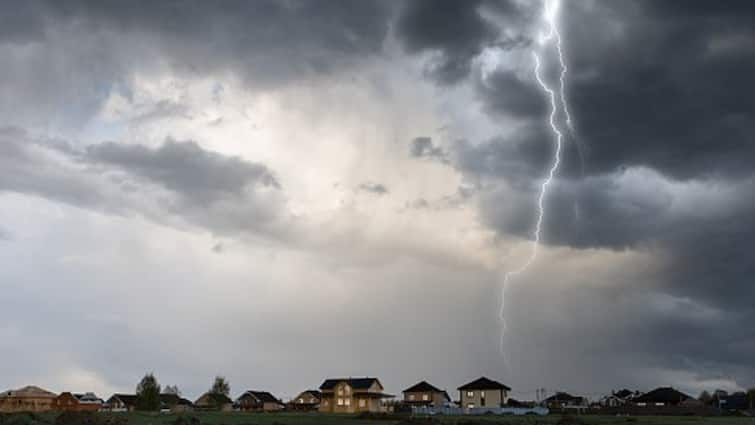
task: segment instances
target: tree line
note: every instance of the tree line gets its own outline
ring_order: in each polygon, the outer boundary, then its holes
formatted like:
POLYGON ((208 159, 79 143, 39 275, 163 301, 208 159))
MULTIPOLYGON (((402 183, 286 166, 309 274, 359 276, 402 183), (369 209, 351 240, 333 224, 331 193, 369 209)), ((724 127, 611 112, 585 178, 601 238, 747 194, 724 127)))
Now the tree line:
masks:
MULTIPOLYGON (((154 374, 150 372, 143 377, 136 388, 136 400, 135 409, 142 411, 158 411, 161 406, 160 394, 173 394, 180 397, 181 393, 177 385, 166 385, 164 389, 160 385, 154 374)), ((216 376, 208 392, 210 403, 219 407, 229 398, 230 392, 230 385, 224 376, 216 376)))

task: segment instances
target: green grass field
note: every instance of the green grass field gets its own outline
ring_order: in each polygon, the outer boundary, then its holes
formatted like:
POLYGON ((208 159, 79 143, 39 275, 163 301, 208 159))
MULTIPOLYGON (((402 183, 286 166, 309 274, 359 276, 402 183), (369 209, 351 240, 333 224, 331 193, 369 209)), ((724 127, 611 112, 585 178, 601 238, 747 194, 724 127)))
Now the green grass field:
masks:
MULTIPOLYGON (((433 425, 432 421, 415 418, 409 422, 409 416, 388 416, 384 418, 365 418, 360 416, 295 413, 278 413, 274 414, 254 413, 233 413, 210 412, 180 414, 156 414, 132 412, 134 413, 101 413, 96 416, 104 423, 125 423, 129 425, 172 425, 180 423, 179 418, 183 416, 187 419, 195 416, 201 425, 398 425, 433 425)), ((565 421, 558 414, 544 417, 481 416, 436 416, 433 423, 443 425, 568 425, 701 425, 705 424, 720 425, 755 425, 755 418, 737 417, 684 417, 650 416, 624 417, 584 415, 565 421)), ((46 414, 37 416, 38 422, 16 421, 8 422, 0 417, 0 425, 8 424, 39 425, 55 423, 56 414, 46 414)), ((193 423, 189 421, 182 421, 187 425, 193 423)))

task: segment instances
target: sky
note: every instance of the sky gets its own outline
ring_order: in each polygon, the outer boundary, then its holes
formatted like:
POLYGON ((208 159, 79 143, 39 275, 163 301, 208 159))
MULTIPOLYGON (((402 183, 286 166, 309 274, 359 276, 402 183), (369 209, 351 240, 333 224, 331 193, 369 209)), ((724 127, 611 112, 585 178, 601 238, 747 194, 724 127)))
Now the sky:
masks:
POLYGON ((755 386, 754 354, 755 138, 755 5, 749 1, 563 0, 557 19, 568 69, 564 87, 575 129, 566 133, 558 171, 549 188, 537 260, 506 286, 503 354, 499 313, 503 274, 520 266, 531 252, 538 194, 554 155, 554 140, 547 123, 550 102, 535 80, 532 52, 543 58, 543 79, 556 85, 559 70, 553 46, 537 43, 545 27, 542 3, 519 0, 313 1, 32 1, 4 2, 0 7, 0 276, 0 388, 34 384, 56 391, 132 392, 146 371, 193 399, 209 388, 215 375, 227 377, 234 397, 249 389, 268 390, 284 400, 337 376, 377 376, 393 395, 422 379, 451 391, 483 374, 511 386, 513 398, 534 400, 536 389, 563 390, 593 398, 623 387, 645 391, 668 384, 693 395, 719 388, 731 391, 755 386))

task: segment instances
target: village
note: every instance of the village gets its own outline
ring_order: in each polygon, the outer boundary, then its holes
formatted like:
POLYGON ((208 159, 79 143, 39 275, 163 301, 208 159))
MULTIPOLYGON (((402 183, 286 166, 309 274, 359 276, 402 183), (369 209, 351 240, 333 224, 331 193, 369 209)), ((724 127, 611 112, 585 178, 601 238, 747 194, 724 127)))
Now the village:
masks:
POLYGON ((216 377, 212 388, 193 401, 183 397, 177 387, 169 386, 162 390, 152 374, 146 374, 134 393, 115 393, 105 399, 91 392, 79 392, 66 391, 57 393, 32 385, 5 391, 0 396, 0 413, 42 412, 122 412, 149 411, 165 413, 209 412, 257 412, 261 413, 300 412, 327 414, 405 414, 416 416, 453 415, 590 415, 719 416, 723 415, 754 416, 755 390, 731 393, 721 390, 705 391, 697 398, 670 387, 661 387, 645 392, 620 389, 593 400, 583 396, 559 392, 537 401, 518 400, 510 396, 513 388, 484 376, 459 386, 452 392, 439 388, 424 380, 403 390, 401 396, 386 393, 382 382, 376 377, 327 378, 315 389, 305 389, 295 397, 285 401, 268 391, 258 389, 244 391, 231 399, 229 385, 223 377, 216 377))

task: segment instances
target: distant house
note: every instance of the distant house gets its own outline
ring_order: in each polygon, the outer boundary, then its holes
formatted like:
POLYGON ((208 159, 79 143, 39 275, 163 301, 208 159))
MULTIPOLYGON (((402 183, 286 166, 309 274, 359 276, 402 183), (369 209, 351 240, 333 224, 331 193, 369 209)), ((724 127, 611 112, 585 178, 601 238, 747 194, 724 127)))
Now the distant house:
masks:
POLYGON ((715 406, 722 410, 732 412, 749 410, 752 407, 751 402, 748 396, 745 392, 737 392, 732 394, 728 394, 724 396, 720 396, 717 400, 717 405, 715 406))
POLYGON ((103 401, 93 393, 90 392, 82 394, 74 394, 70 392, 63 392, 53 401, 53 410, 58 411, 86 411, 95 412, 101 410, 103 405, 103 401))
POLYGON ((269 392, 248 390, 236 399, 236 404, 240 410, 245 411, 268 412, 279 411, 284 409, 284 404, 269 392))
POLYGON ((288 405, 289 409, 293 410, 304 411, 314 411, 318 410, 321 402, 322 397, 322 393, 317 390, 306 390, 301 393, 291 400, 288 405))
POLYGON ((677 390, 671 387, 661 387, 634 398, 632 401, 635 406, 644 407, 659 406, 677 406, 688 403, 695 400, 692 397, 677 390))
POLYGON ((27 386, 19 389, 6 391, 0 394, 0 412, 41 412, 53 410, 53 406, 57 395, 51 392, 35 386, 27 386))
POLYGON ((508 398, 508 394, 511 388, 499 382, 489 379, 484 376, 457 388, 460 392, 460 405, 465 410, 474 408, 487 407, 500 407, 504 406, 508 398))
POLYGON ((160 394, 160 404, 161 402, 160 411, 181 412, 185 412, 193 410, 194 405, 190 400, 183 398, 176 394, 168 393, 160 394))
POLYGON ((545 399, 542 403, 547 407, 553 409, 572 409, 576 408, 579 409, 588 407, 588 402, 585 397, 575 396, 565 392, 558 392, 552 396, 545 399))
POLYGON ((420 406, 426 406, 441 407, 447 404, 451 401, 447 392, 432 385, 425 381, 421 381, 403 391, 404 398, 404 402, 411 405, 420 406))
POLYGON ((194 403, 195 409, 204 410, 212 410, 229 411, 233 410, 233 402, 227 395, 207 392, 198 398, 194 403))
POLYGON ((134 411, 136 408, 137 395, 133 394, 121 394, 115 393, 104 403, 103 410, 115 412, 127 412, 134 411))
POLYGON ((614 391, 609 395, 605 396, 601 398, 599 403, 601 407, 618 407, 623 406, 632 401, 632 400, 640 395, 640 393, 636 391, 631 391, 627 389, 623 389, 618 391, 614 391))
POLYGON ((385 398, 390 398, 394 396, 385 394, 383 386, 377 378, 364 377, 366 378, 338 378, 325 380, 319 388, 322 394, 321 402, 319 408, 319 412, 342 413, 369 412, 379 412, 384 411, 381 400, 385 398))

